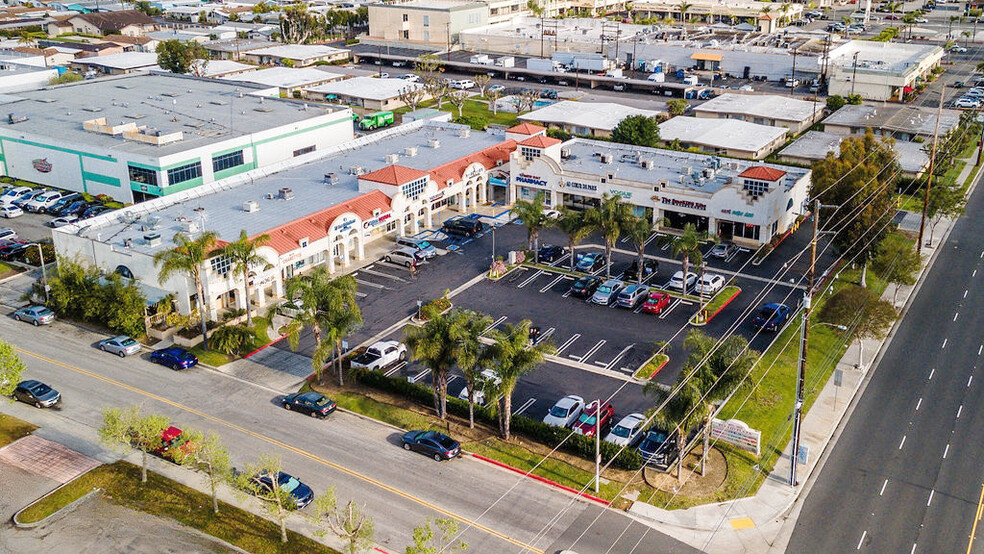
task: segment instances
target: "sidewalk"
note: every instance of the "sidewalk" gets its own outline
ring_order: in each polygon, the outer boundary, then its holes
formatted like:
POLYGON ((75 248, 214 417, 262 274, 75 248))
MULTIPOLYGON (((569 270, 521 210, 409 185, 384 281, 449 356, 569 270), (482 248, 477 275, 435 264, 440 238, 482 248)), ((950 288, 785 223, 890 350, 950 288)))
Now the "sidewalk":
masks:
MULTIPOLYGON (((682 510, 667 511, 641 502, 635 502, 629 510, 629 514, 661 531, 702 551, 719 553, 783 551, 791 526, 786 526, 788 514, 816 467, 848 408, 863 385, 868 370, 883 346, 889 341, 894 333, 894 327, 885 340, 863 340, 863 364, 859 364, 859 350, 857 340, 851 343, 835 369, 843 371, 841 387, 835 386, 835 379, 829 379, 802 421, 801 445, 809 449, 807 464, 800 466, 797 472, 798 486, 789 486, 791 443, 786 445, 784 453, 759 489, 755 496, 682 510)), ((943 220, 932 241, 924 248, 923 276, 932 263, 939 246, 946 238, 955 221, 943 220)), ((906 314, 906 305, 920 281, 915 285, 898 287, 897 307, 900 311, 899 322, 906 314)), ((882 294, 882 299, 893 302, 897 286, 890 284, 882 294)), ((968 164, 958 179, 963 182, 975 168, 968 164)))

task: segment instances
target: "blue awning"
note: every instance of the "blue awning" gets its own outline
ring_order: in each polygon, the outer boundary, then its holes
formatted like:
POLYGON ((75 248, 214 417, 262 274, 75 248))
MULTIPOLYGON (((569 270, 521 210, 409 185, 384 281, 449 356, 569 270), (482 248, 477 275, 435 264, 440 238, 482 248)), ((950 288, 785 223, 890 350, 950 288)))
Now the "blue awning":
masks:
POLYGON ((488 182, 492 185, 504 187, 508 185, 508 183, 503 179, 494 177, 490 177, 488 182))

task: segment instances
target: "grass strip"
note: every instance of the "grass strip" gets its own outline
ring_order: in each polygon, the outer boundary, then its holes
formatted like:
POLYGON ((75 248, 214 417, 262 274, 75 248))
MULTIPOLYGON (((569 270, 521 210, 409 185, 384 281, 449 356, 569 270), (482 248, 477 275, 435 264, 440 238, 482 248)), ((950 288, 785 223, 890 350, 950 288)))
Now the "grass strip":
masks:
POLYGON ((289 543, 281 543, 279 527, 276 523, 220 501, 220 515, 213 514, 209 496, 153 472, 148 472, 148 483, 140 483, 140 467, 120 460, 110 465, 99 466, 74 480, 51 495, 41 499, 30 506, 21 514, 20 521, 24 523, 38 522, 95 489, 103 489, 102 497, 109 502, 156 516, 168 518, 253 553, 285 553, 306 552, 337 553, 337 551, 293 531, 288 531, 289 543))
POLYGON ((646 380, 650 379, 654 376, 668 363, 669 357, 665 354, 658 354, 652 359, 636 371, 633 376, 635 379, 646 380))
POLYGON ((37 426, 8 415, 0 414, 0 447, 4 446, 13 442, 30 434, 37 429, 37 426))

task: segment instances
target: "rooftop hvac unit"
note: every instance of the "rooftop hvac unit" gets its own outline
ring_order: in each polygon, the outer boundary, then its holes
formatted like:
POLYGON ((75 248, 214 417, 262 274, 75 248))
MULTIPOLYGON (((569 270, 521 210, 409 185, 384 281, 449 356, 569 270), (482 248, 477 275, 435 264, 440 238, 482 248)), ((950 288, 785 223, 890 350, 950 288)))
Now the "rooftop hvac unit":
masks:
POLYGON ((189 233, 194 233, 198 232, 199 228, 197 222, 189 220, 181 222, 181 227, 184 232, 189 233))
POLYGON ((641 167, 645 169, 650 170, 654 168, 655 166, 654 160, 650 159, 642 159, 640 162, 641 167))
POLYGON ((396 164, 399 160, 399 155, 394 153, 392 154, 387 154, 385 158, 385 163, 388 165, 396 164))
POLYGON ((352 166, 350 169, 350 174, 356 175, 358 176, 362 175, 366 173, 365 169, 361 166, 352 166))
POLYGON ((286 200, 290 200, 294 199, 294 194, 291 188, 284 187, 279 189, 279 198, 286 200))
POLYGON ((325 184, 334 185, 338 183, 338 175, 333 172, 324 174, 324 180, 325 184))
POLYGON ((162 242, 161 235, 158 233, 149 233, 144 235, 144 240, 148 246, 153 247, 161 246, 162 242))
POLYGON ((431 148, 435 148, 435 149, 440 147, 440 140, 436 139, 437 138, 433 138, 428 140, 428 146, 431 148))
POLYGON ((409 146, 405 147, 403 152, 405 157, 414 157, 417 155, 418 151, 417 147, 409 146))
POLYGON ((258 202, 251 200, 245 201, 242 205, 242 209, 244 212, 251 213, 258 211, 260 208, 258 202))
POLYGON ((612 161, 612 154, 602 153, 600 156, 600 162, 603 164, 610 164, 612 161))
POLYGON ((564 159, 569 159, 571 156, 571 152, 569 148, 562 148, 561 151, 561 158, 564 159))
POLYGON ((685 166, 681 168, 681 173, 684 174, 689 175, 693 172, 691 166, 685 166))
POLYGON ((469 138, 470 136, 471 129, 469 128, 464 128, 459 130, 458 134, 460 138, 469 138))

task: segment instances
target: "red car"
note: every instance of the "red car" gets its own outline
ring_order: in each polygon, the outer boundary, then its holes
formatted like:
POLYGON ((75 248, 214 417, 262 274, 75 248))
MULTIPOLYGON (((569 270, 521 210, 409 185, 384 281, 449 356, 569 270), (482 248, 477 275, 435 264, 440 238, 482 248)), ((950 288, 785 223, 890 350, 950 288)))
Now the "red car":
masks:
POLYGON ((658 314, 670 304, 671 298, 668 294, 660 292, 652 292, 650 295, 642 306, 642 311, 653 314, 658 314))
POLYGON ((614 411, 612 403, 606 402, 599 407, 599 401, 595 400, 587 405, 578 419, 574 424, 572 428, 575 433, 587 436, 594 436, 599 426, 603 433, 610 424, 614 411))
POLYGON ((197 445, 189 441, 182 437, 183 431, 178 427, 170 426, 162 431, 162 437, 163 446, 153 452, 158 456, 171 461, 175 461, 175 456, 172 449, 176 446, 183 453, 187 453, 195 449, 197 445))

